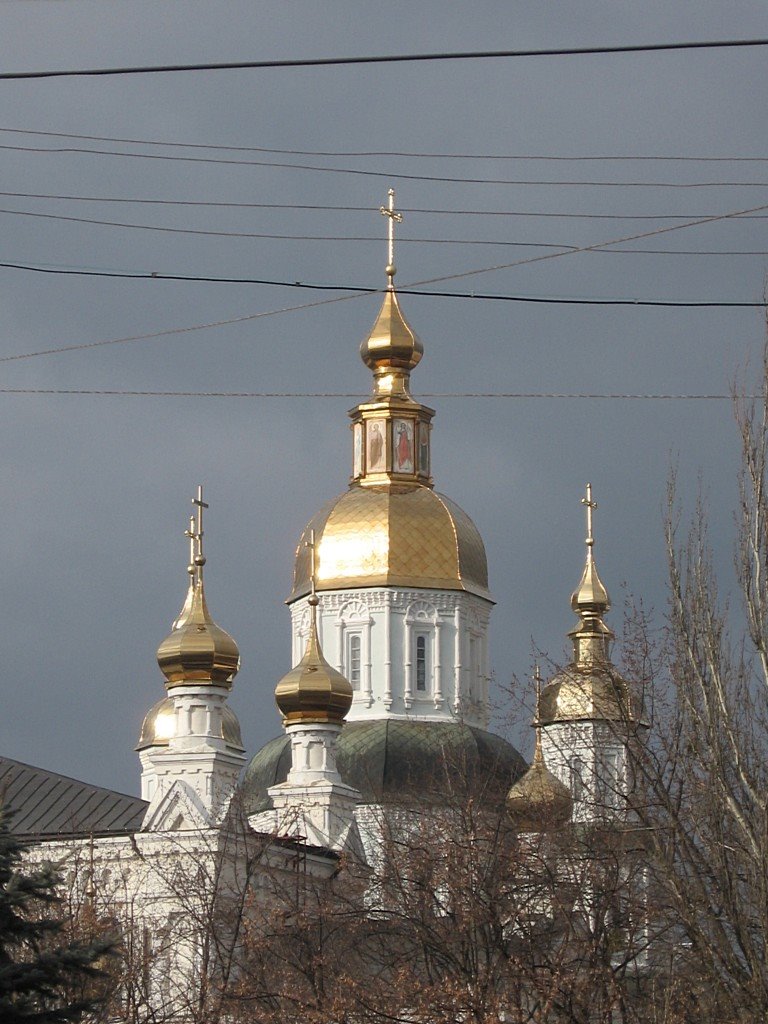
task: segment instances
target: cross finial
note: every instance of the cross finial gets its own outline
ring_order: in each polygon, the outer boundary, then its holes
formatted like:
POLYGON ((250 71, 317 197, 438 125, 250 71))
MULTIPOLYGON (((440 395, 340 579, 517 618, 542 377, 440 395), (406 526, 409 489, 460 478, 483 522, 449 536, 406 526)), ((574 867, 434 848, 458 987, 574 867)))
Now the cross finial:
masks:
POLYGON ((190 530, 186 533, 191 537, 192 563, 197 569, 198 578, 202 578, 202 568, 206 561, 203 552, 203 510, 210 506, 203 499, 203 485, 198 485, 196 497, 190 499, 196 507, 196 523, 194 515, 190 517, 190 530))
POLYGON ((389 279, 388 286, 391 290, 393 287, 393 279, 396 272, 396 268, 394 260, 394 226, 396 222, 399 223, 403 221, 403 214, 395 210, 395 190, 391 187, 388 191, 388 206, 380 206, 380 213, 384 216, 388 218, 388 263, 385 269, 389 279))
POLYGON ((310 598, 310 603, 316 605, 318 602, 316 591, 316 549, 315 532, 313 528, 310 532, 310 536, 306 544, 309 549, 311 562, 310 581, 311 589, 310 598))
POLYGON ((541 674, 538 660, 536 660, 534 670, 534 678, 536 693, 536 704, 535 719, 533 724, 536 731, 536 735, 534 757, 535 761, 543 760, 543 755, 541 743, 541 674))
POLYGON ((593 501, 591 483, 587 483, 586 488, 586 496, 581 499, 582 504, 586 506, 587 512, 587 531, 586 544, 590 552, 594 545, 593 526, 593 510, 598 507, 597 503, 593 501))

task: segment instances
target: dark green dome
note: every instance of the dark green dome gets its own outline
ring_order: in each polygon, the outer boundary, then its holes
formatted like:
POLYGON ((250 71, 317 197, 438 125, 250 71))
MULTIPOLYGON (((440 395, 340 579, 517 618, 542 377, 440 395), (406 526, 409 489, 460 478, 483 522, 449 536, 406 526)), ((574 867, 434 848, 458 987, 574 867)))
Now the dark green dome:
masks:
MULTIPOLYGON (((337 761, 342 780, 362 793, 364 803, 377 803, 389 797, 407 794, 409 790, 421 795, 445 792, 447 778, 460 779, 464 785, 473 781, 503 802, 510 785, 526 771, 526 763, 512 745, 502 738, 483 730, 456 722, 415 722, 390 719, 345 723, 339 739, 337 761)), ((242 787, 245 809, 250 815, 267 809, 272 806, 266 790, 286 780, 291 761, 289 737, 284 734, 267 743, 254 757, 247 768, 242 787)))

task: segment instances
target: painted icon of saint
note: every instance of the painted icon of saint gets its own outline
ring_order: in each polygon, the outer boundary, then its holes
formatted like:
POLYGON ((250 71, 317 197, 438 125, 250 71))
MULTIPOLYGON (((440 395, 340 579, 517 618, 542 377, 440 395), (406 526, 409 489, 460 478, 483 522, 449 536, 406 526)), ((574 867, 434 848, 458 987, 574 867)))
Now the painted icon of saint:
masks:
POLYGON ((353 425, 353 476, 356 477, 360 476, 362 472, 362 426, 359 422, 353 425))
POLYGON ((381 471, 384 469, 384 438, 381 424, 378 422, 371 422, 370 429, 368 455, 368 470, 372 472, 381 471))
POLYGON ((413 424, 406 420, 395 420, 395 465, 397 472, 413 473, 413 424))

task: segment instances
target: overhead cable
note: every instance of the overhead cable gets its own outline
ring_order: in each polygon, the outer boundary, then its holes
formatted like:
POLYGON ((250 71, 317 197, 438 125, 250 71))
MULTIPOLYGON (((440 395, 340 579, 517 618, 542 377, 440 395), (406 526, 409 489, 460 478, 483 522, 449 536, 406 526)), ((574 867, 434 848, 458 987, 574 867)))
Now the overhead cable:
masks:
POLYGON ((249 61, 207 62, 176 64, 7 72, 0 73, 0 80, 17 80, 46 78, 130 75, 202 71, 260 69, 371 64, 381 64, 534 57, 591 55, 708 49, 759 47, 768 45, 768 38, 676 42, 626 45, 471 51, 446 51, 434 53, 403 54, 249 61))
MULTIPOLYGON (((348 301, 360 298, 362 294, 353 292, 309 303, 242 315, 217 321, 170 329, 139 335, 66 345, 34 352, 9 355, 0 357, 0 363, 74 351, 154 339, 270 317, 285 313, 348 301)), ((687 228, 729 219, 745 214, 768 210, 768 204, 707 218, 694 220, 681 225, 673 225, 586 246, 576 249, 570 249, 523 258, 504 264, 498 264, 420 280, 403 287, 412 288, 454 280, 458 280, 520 266, 543 262, 558 258, 596 250, 604 247, 677 231, 687 228)), ((381 293, 387 289, 377 289, 381 293)))
MULTIPOLYGON (((123 204, 221 208, 308 211, 352 212, 369 214, 373 211, 371 206, 361 206, 322 204, 245 202, 227 201, 167 199, 138 197, 92 196, 67 194, 0 191, 0 196, 16 198, 123 204)), ((410 207, 400 207, 403 214, 527 218, 634 220, 660 221, 669 220, 685 221, 692 217, 701 218, 717 215, 700 213, 672 214, 579 213, 568 211, 520 211, 410 207)), ((768 219, 767 214, 741 215, 740 220, 751 220, 768 219)))
POLYGON ((768 187, 768 182, 731 181, 695 182, 657 182, 594 180, 586 181, 564 180, 515 179, 416 174, 383 170, 332 167, 276 161, 244 160, 220 157, 182 156, 158 153, 142 153, 79 147, 41 147, 0 144, 0 150, 57 155, 94 155, 133 159, 270 168, 342 175, 353 175, 386 179, 484 185, 588 187, 619 188, 669 188, 673 189, 723 187, 768 187))
MULTIPOLYGON (((278 233, 234 231, 194 228, 183 228, 153 224, 140 224, 33 211, 26 211, 0 208, 0 215, 17 216, 134 230, 213 237, 258 239, 309 242, 341 242, 358 243, 380 242, 380 236, 348 235, 295 235, 278 233)), ((551 243, 505 239, 479 239, 404 237, 398 239, 399 244, 416 244, 462 246, 473 245, 510 247, 519 248, 578 249, 574 243, 551 243)), ((599 254, 637 254, 703 256, 768 256, 768 250, 663 250, 609 248, 598 250, 599 254)))
POLYGON ((386 157, 424 159, 454 159, 484 161, 602 162, 609 161, 632 162, 738 162, 761 163, 768 162, 768 157, 746 156, 639 155, 633 154, 572 155, 532 154, 444 153, 409 151, 304 150, 207 143, 189 143, 176 141, 139 139, 4 127, 0 127, 2 133, 38 136, 158 147, 213 150, 235 152, 249 152, 297 156, 375 158, 386 157))
MULTIPOLYGON (((258 285, 321 291, 339 291, 372 294, 380 293, 380 289, 349 285, 328 285, 295 281, 256 278, 169 274, 157 272, 127 272, 55 267, 7 262, 0 262, 0 268, 55 275, 135 280, 258 285)), ((605 306, 629 306, 679 308, 765 308, 768 301, 678 300, 652 300, 632 298, 589 298, 533 296, 472 292, 454 292, 398 287, 397 292, 402 295, 543 304, 605 306)))
MULTIPOLYGON (((41 395, 79 395, 141 397, 230 398, 252 399, 259 398, 298 399, 316 398, 329 399, 360 399, 365 397, 358 392, 288 392, 184 391, 66 388, 24 388, 0 387, 0 394, 41 395)), ((419 397, 431 399, 529 399, 604 400, 731 400, 735 398, 749 401, 761 398, 757 395, 735 395, 724 393, 677 394, 659 393, 593 393, 523 392, 420 392, 419 397)))

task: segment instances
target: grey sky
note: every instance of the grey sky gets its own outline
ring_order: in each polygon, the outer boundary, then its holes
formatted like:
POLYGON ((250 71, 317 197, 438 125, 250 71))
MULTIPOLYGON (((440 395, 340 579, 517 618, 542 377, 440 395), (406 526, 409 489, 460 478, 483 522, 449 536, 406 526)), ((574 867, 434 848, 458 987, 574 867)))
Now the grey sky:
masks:
MULTIPOLYGON (((280 729, 271 691, 289 664, 288 594, 294 547, 302 527, 323 502, 345 488, 351 461, 345 399, 274 400, 0 395, 3 707, 1 753, 129 792, 139 789, 135 746, 142 715, 164 691, 153 653, 180 607, 186 582, 184 529, 192 489, 202 480, 211 506, 207 524, 207 588, 212 614, 238 640, 244 661, 232 698, 250 753, 280 729)), ((0 127, 154 140, 291 149, 578 155, 767 156, 764 49, 671 53, 0 83, 0 127)), ((702 216, 768 204, 768 187, 640 188, 475 185, 390 180, 385 172, 545 180, 768 182, 768 163, 577 163, 296 157, 293 162, 379 170, 381 178, 296 170, 0 150, 1 191, 95 196, 362 206, 371 213, 149 207, 0 197, 0 208, 218 231, 376 236, 381 242, 299 242, 178 235, 0 214, 0 261, 124 271, 255 277, 367 286, 384 284, 384 224, 376 210, 394 183, 400 207, 702 216)), ((662 612, 665 604, 660 514, 670 460, 679 459, 682 493, 692 498, 700 469, 708 482, 719 565, 729 569, 736 441, 729 402, 435 399, 434 467, 437 486, 472 514, 485 539, 496 606, 492 627, 493 663, 500 683, 529 672, 534 642, 557 661, 572 621, 568 600, 582 568, 584 525, 579 498, 588 479, 595 488, 598 567, 615 601, 611 622, 621 628, 623 583, 662 612)), ((0 3, 0 65, 7 70, 765 36, 765 4, 700 3, 229 3, 24 1, 0 3)), ((427 350, 413 378, 414 392, 479 391, 722 393, 748 358, 757 372, 763 340, 762 311, 535 305, 405 296, 401 305, 427 350)), ((380 301, 371 297, 173 337, 2 364, 1 387, 369 392, 369 374, 356 354, 380 301)), ((313 301, 320 294, 269 287, 55 277, 0 269, 0 356, 206 322, 313 301)), ((760 301, 766 258, 581 254, 450 283, 445 288, 546 296, 760 301)), ((397 254, 399 284, 514 260, 540 250, 407 242, 408 238, 490 239, 586 245, 650 229, 656 222, 435 216, 407 214, 397 254)), ((768 249, 763 219, 684 229, 637 245, 657 249, 768 249)), ((63 141, 0 132, 0 145, 61 146, 63 141)))

